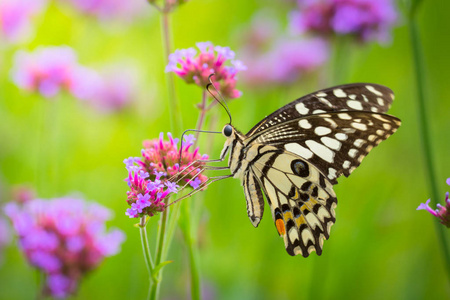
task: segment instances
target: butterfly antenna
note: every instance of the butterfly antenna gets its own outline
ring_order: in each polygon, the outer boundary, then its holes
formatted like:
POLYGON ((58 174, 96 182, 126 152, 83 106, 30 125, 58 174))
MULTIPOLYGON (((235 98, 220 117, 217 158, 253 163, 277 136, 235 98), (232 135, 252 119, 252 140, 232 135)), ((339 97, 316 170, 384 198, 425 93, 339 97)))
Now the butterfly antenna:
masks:
POLYGON ((210 94, 226 111, 228 115, 230 120, 229 124, 233 123, 232 122, 232 119, 230 111, 227 104, 225 100, 215 86, 211 78, 216 74, 213 73, 209 75, 208 79, 210 83, 208 84, 207 84, 206 88, 207 90, 210 94), (212 87, 217 94, 220 98, 220 100, 218 99, 214 93, 212 93, 210 89, 212 87))

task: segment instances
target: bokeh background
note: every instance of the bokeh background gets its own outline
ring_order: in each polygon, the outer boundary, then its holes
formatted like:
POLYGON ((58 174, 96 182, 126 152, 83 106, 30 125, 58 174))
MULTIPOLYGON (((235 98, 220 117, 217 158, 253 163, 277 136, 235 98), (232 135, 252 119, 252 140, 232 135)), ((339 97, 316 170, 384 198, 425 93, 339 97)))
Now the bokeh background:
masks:
MULTIPOLYGON (((243 92, 243 96, 229 102, 234 125, 244 132, 274 110, 305 94, 327 86, 352 82, 371 82, 386 85, 395 92, 396 98, 390 112, 404 122, 398 132, 374 150, 349 178, 341 178, 335 189, 338 196, 337 221, 320 257, 314 254, 307 258, 289 256, 275 229, 268 209, 259 227, 255 229, 248 220, 243 190, 237 180, 229 179, 212 184, 206 191, 184 201, 183 206, 201 201, 201 212, 198 220, 198 240, 201 276, 205 299, 447 299, 450 294, 450 286, 431 215, 424 211, 416 211, 417 206, 432 196, 426 182, 425 166, 420 141, 416 99, 417 90, 411 54, 411 45, 403 3, 396 3, 398 17, 389 41, 347 42, 339 61, 333 56, 337 48, 333 40, 329 45, 329 60, 289 82, 268 84, 252 81, 249 70, 239 72, 237 88, 243 92)), ((165 67, 167 61, 162 46, 160 14, 152 7, 144 3, 138 13, 98 16, 83 12, 70 1, 51 1, 33 16, 31 32, 27 38, 16 43, 0 41, 0 200, 2 204, 11 200, 13 186, 24 184, 34 189, 39 197, 51 198, 76 192, 113 210, 116 217, 107 224, 121 229, 128 235, 120 253, 105 260, 102 265, 83 280, 75 299, 143 299, 147 296, 148 282, 136 221, 125 216, 127 184, 123 181, 127 174, 122 161, 129 156, 139 156, 143 139, 157 138, 160 132, 170 132, 179 138, 181 130, 170 125, 165 67), (61 93, 50 100, 35 92, 23 91, 10 78, 17 50, 34 50, 37 46, 72 46, 82 65, 98 70, 117 66, 113 72, 132 78, 133 92, 123 107, 109 111, 76 99, 68 93, 61 93)), ((194 47, 196 42, 211 41, 216 45, 229 46, 245 64, 245 47, 249 47, 252 24, 266 20, 276 37, 288 33, 288 13, 295 8, 295 1, 192 0, 176 9, 171 15, 174 49, 194 47)), ((449 187, 444 182, 450 175, 449 149, 450 107, 448 81, 450 77, 449 1, 423 1, 417 18, 425 58, 426 100, 441 203, 449 187)), ((11 241, 2 249, 0 269, 0 299, 33 299, 37 293, 39 276, 27 263, 11 232, 11 241)), ((177 230, 167 258, 175 261, 164 268, 161 299, 189 299, 189 275, 187 250, 181 234, 177 230)), ((175 78, 176 94, 181 107, 183 128, 195 128, 202 89, 175 78)), ((218 158, 224 141, 222 136, 202 134, 199 139, 200 151, 218 158)), ((218 107, 207 116, 216 119, 215 131, 229 120, 224 110, 218 107)), ((154 244, 158 217, 149 223, 149 238, 154 244)), ((269 48, 280 41, 272 38, 269 48)))

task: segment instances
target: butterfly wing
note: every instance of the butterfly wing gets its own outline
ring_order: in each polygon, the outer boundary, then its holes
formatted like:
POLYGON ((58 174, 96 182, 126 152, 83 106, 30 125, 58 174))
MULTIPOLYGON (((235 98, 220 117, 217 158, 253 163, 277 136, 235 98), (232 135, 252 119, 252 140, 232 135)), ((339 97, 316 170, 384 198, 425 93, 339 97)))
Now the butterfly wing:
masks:
POLYGON ((395 132, 402 123, 397 118, 384 114, 389 108, 394 98, 393 92, 388 88, 380 85, 360 83, 329 88, 305 96, 281 108, 265 118, 245 135, 244 149, 259 149, 251 156, 243 181, 249 216, 255 227, 262 217, 262 194, 257 192, 261 187, 267 198, 278 233, 283 236, 287 252, 291 255, 302 254, 305 258, 313 251, 321 254, 324 239, 328 239, 331 227, 335 221, 335 209, 337 201, 332 185, 337 183, 337 178, 341 175, 349 176, 354 169, 359 166, 364 157, 376 146, 395 132))
POLYGON ((393 91, 385 86, 375 84, 363 83, 354 83, 352 84, 342 85, 317 91, 302 97, 288 104, 269 115, 251 129, 247 134, 247 136, 253 135, 270 127, 284 122, 288 120, 297 119, 306 116, 328 112, 357 111, 364 111, 378 113, 383 113, 387 112, 394 98, 393 91))
POLYGON ((264 200, 261 189, 260 185, 256 177, 248 169, 243 177, 243 181, 242 184, 244 188, 244 192, 246 200, 247 206, 247 212, 251 222, 255 228, 258 226, 260 221, 262 218, 264 210, 264 200))
MULTIPOLYGON (((258 159, 253 161, 246 176, 251 181, 257 183, 257 188, 262 187, 271 210, 272 216, 278 232, 283 237, 287 253, 293 256, 300 254, 306 258, 313 250, 321 256, 324 239, 328 239, 331 227, 335 221, 335 209, 337 201, 332 185, 320 171, 301 157, 290 152, 266 145, 258 145, 258 159)), ((257 197, 251 197, 246 188, 247 206, 258 206, 262 198, 261 194, 257 197)))
POLYGON ((247 142, 268 145, 297 154, 307 160, 322 172, 333 184, 337 183, 337 178, 341 175, 349 176, 354 169, 359 166, 365 156, 382 141, 386 139, 396 131, 401 123, 399 119, 389 115, 360 111, 347 111, 345 112, 335 112, 310 115, 276 124, 249 137, 247 142))

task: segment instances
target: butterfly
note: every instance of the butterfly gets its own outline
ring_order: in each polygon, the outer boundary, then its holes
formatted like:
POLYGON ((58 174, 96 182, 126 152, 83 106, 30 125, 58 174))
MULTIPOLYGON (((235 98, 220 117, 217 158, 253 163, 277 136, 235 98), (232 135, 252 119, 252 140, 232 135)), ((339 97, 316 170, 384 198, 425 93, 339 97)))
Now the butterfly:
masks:
POLYGON ((240 132, 230 123, 224 126, 222 132, 226 139, 221 155, 221 161, 229 154, 228 167, 231 174, 224 177, 234 177, 239 179, 244 189, 248 216, 253 226, 257 227, 263 216, 265 195, 278 234, 283 237, 286 250, 292 256, 300 254, 306 258, 313 251, 321 255, 324 241, 330 237, 330 230, 336 219, 335 212, 337 200, 333 187, 341 175, 349 176, 372 149, 395 132, 402 122, 397 118, 386 114, 394 98, 392 90, 382 85, 363 83, 354 83, 320 90, 300 98, 284 106, 263 119, 246 134, 240 132))

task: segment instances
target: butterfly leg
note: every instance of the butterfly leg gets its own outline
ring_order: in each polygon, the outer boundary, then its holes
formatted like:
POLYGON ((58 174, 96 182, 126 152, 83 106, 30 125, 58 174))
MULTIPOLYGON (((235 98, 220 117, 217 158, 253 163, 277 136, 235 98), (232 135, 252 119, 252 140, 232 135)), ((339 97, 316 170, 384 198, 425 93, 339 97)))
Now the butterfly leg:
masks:
MULTIPOLYGON (((197 188, 193 190, 189 193, 175 200, 169 204, 167 205, 169 206, 176 203, 177 202, 189 197, 190 197, 204 188, 205 188, 212 183, 223 179, 229 178, 233 176, 232 174, 228 174, 230 175, 225 175, 213 177, 211 177, 206 181, 198 186, 197 188)), ((197 173, 196 177, 198 175, 197 173)))
MULTIPOLYGON (((196 164, 197 163, 206 163, 217 162, 221 162, 225 160, 226 153, 222 153, 220 158, 219 159, 207 160, 203 160, 199 159, 192 162, 183 169, 181 170, 170 178, 169 177, 169 181, 173 181, 179 174, 184 172, 192 166, 196 164)), ((229 167, 224 167, 204 166, 200 166, 204 169, 211 170, 222 170, 229 169, 229 167)), ((194 171, 196 170, 191 170, 190 172, 184 175, 181 179, 188 175, 194 171)), ((177 179, 177 183, 180 180, 180 179, 177 179)))

